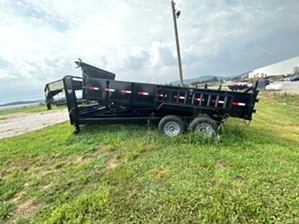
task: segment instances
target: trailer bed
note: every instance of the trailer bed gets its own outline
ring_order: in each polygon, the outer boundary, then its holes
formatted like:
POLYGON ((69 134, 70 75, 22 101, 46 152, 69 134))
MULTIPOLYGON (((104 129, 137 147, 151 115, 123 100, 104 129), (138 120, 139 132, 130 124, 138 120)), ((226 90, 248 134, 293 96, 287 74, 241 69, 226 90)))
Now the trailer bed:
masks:
POLYGON ((76 127, 76 132, 80 131, 79 124, 105 124, 128 123, 145 123, 149 121, 160 123, 165 116, 175 116, 176 120, 182 119, 185 124, 189 124, 200 115, 204 114, 219 123, 226 117, 234 117, 248 120, 252 120, 252 115, 255 111, 254 106, 257 101, 258 90, 257 83, 243 92, 236 92, 220 90, 204 89, 171 86, 165 85, 120 81, 115 80, 115 74, 106 71, 95 67, 80 61, 75 62, 82 70, 82 94, 84 99, 95 103, 94 104, 80 107, 77 103, 74 88, 76 80, 70 76, 66 76, 63 80, 70 117, 70 123, 76 127))

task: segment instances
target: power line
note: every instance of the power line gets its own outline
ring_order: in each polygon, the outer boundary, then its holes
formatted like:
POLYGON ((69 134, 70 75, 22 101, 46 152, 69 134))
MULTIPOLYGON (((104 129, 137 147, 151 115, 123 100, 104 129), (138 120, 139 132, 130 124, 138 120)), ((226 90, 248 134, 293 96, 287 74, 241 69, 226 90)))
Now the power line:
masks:
POLYGON ((178 8, 186 1, 184 0, 183 0, 178 6, 177 8, 178 8))
MULTIPOLYGON (((171 10, 170 9, 167 19, 166 26, 165 26, 162 38, 164 39, 165 34, 168 24, 171 12, 173 11, 171 10)), ((186 1, 184 0, 178 5, 177 9, 186 1)))
POLYGON ((168 26, 168 22, 170 17, 171 11, 170 9, 169 12, 167 19, 166 26, 165 26, 162 38, 164 39, 165 34, 167 26, 168 26))

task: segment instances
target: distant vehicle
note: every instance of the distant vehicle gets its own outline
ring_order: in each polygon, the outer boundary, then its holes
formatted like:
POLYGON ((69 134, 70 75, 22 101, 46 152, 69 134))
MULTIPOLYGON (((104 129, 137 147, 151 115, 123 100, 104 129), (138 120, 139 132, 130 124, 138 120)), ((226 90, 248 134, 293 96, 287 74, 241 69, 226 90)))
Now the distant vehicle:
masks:
POLYGON ((287 78, 283 78, 283 81, 291 81, 291 78, 289 77, 285 77, 287 78))
POLYGON ((294 76, 296 77, 292 77, 290 80, 291 82, 298 81, 299 81, 299 76, 294 76))

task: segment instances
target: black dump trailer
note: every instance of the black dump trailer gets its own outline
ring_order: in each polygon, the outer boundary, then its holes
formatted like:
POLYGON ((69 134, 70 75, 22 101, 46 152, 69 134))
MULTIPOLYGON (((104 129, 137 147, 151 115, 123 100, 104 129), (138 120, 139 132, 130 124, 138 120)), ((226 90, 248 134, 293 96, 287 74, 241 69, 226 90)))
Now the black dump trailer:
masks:
POLYGON ((219 90, 191 88, 154 84, 132 82, 120 81, 115 80, 115 74, 109 72, 95 67, 80 61, 75 62, 82 71, 82 92, 83 98, 94 103, 79 106, 76 100, 75 87, 76 80, 71 76, 65 76, 63 79, 68 109, 70 118, 70 122, 75 128, 77 134, 80 130, 80 125, 95 124, 119 124, 154 123, 158 125, 158 131, 171 137, 184 133, 188 129, 192 131, 196 130, 208 137, 214 136, 217 133, 219 124, 229 117, 233 117, 248 120, 252 120, 252 115, 255 111, 254 107, 256 102, 258 102, 257 96, 258 94, 257 83, 251 87, 242 92, 236 92, 219 90))
MULTIPOLYGON (((67 104, 66 99, 64 99, 54 100, 54 96, 58 95, 59 93, 63 93, 65 88, 64 89, 63 79, 61 79, 46 84, 44 88, 45 100, 46 105, 47 109, 51 110, 53 105, 58 106, 65 105, 67 104)), ((71 76, 73 79, 73 89, 76 90, 82 90, 82 78, 80 77, 71 76)), ((81 103, 82 101, 82 99, 78 98, 76 102, 81 103)))

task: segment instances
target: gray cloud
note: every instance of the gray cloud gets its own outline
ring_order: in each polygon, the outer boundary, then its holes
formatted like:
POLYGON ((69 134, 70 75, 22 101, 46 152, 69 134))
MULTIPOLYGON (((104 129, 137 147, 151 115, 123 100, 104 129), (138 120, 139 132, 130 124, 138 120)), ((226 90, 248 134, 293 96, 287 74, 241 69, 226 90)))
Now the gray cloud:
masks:
POLYGON ((235 0, 225 0, 226 3, 230 5, 231 4, 236 4, 237 1, 235 0))
POLYGON ((4 69, 10 66, 11 64, 11 63, 7 61, 0 56, 0 68, 3 68, 4 69))
POLYGON ((48 9, 46 4, 42 1, 39 5, 32 1, 22 0, 15 1, 10 1, 4 2, 4 8, 10 16, 17 16, 24 19, 28 23, 36 24, 36 26, 48 26, 60 32, 64 32, 71 29, 73 25, 72 20, 71 22, 67 16, 68 15, 64 15, 57 10, 53 11, 48 9))
POLYGON ((141 49, 136 55, 136 53, 134 54, 130 53, 125 60, 126 62, 123 69, 129 68, 133 70, 138 70, 145 66, 149 63, 150 57, 150 55, 148 51, 144 49, 141 49))
POLYGON ((75 70, 75 63, 70 63, 75 60, 68 58, 56 58, 52 60, 47 59, 43 61, 31 61, 22 59, 22 60, 15 59, 13 63, 1 59, 1 64, 5 63, 6 67, 1 66, 0 70, 0 74, 4 72, 5 76, 1 78, 1 86, 0 93, 4 93, 11 90, 16 90, 16 89, 25 91, 42 89, 46 83, 54 80, 59 79, 66 75, 77 73, 77 75, 80 75, 80 72, 75 70), (14 80, 13 82, 9 82, 8 80, 14 80), (48 67, 50 63, 51 67, 48 67))
MULTIPOLYGON (((297 50, 299 46, 298 41, 299 26, 297 25, 298 13, 294 13, 299 6, 299 2, 295 1, 282 2, 276 1, 250 1, 235 2, 229 5, 223 5, 220 0, 217 3, 209 4, 204 3, 191 9, 191 8, 184 3, 182 10, 191 11, 187 16, 191 18, 198 17, 198 20, 189 20, 192 28, 191 32, 186 28, 188 27, 181 16, 180 33, 182 46, 185 51, 185 56, 182 61, 187 67, 193 64, 197 64, 198 70, 205 74, 210 73, 212 68, 216 68, 217 74, 225 74, 229 73, 236 74, 298 55, 297 50), (190 50, 190 43, 197 47, 197 49, 190 50)), ((186 72, 191 68, 185 68, 186 72)))
POLYGON ((172 51, 169 47, 165 46, 164 47, 163 45, 158 47, 159 57, 160 63, 161 61, 161 66, 172 66, 176 65, 176 60, 177 60, 173 55, 173 48, 172 51))

